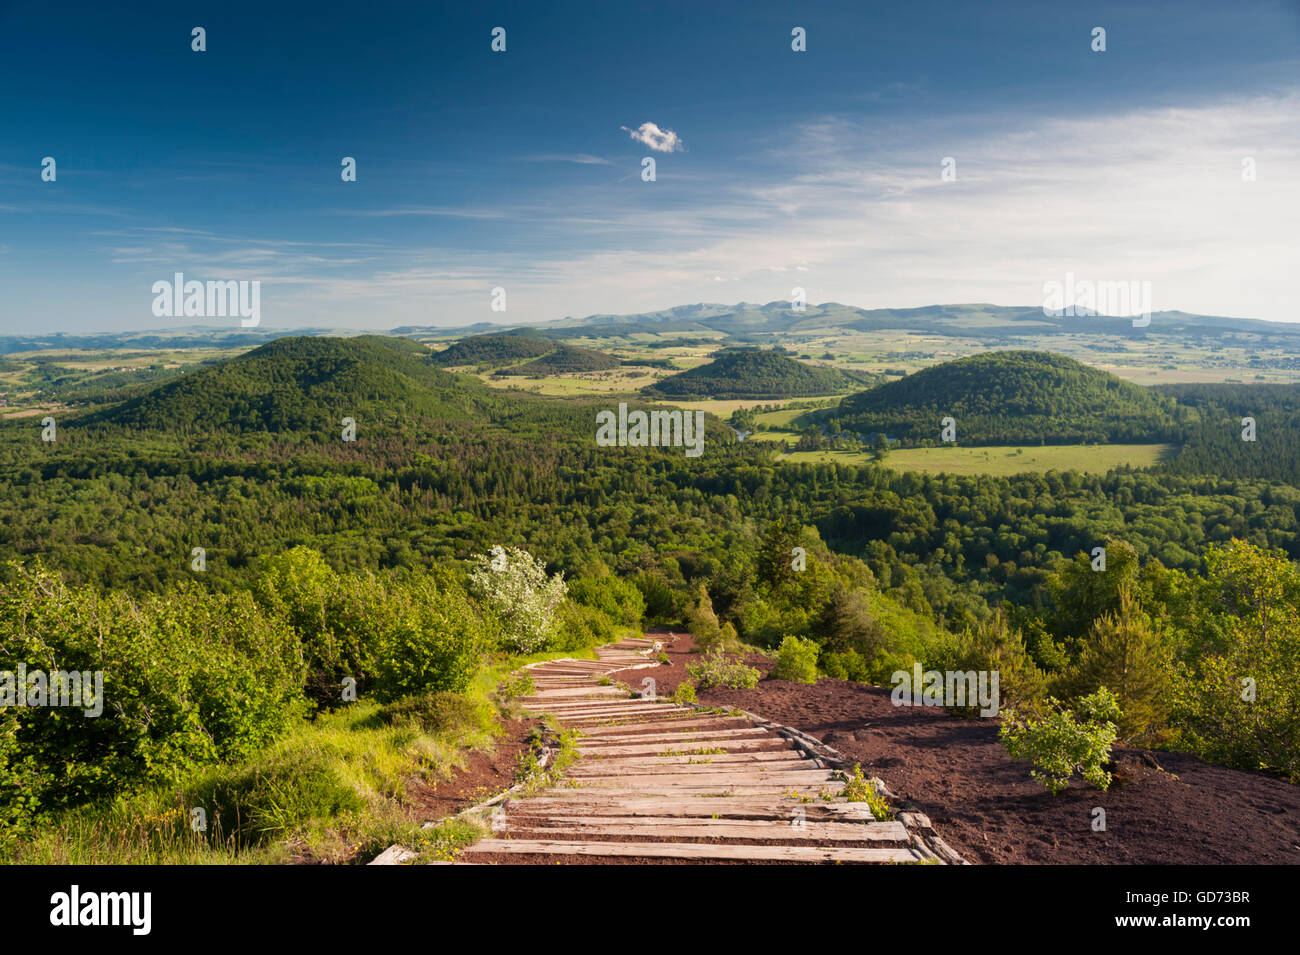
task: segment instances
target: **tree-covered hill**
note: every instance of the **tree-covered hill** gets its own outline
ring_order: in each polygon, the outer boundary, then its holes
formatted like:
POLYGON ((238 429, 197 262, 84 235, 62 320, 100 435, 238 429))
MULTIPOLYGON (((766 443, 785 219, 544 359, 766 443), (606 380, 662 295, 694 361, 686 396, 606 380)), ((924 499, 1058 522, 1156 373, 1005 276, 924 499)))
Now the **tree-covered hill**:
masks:
POLYGON ((501 369, 500 374, 536 376, 559 375, 605 370, 618 367, 622 364, 619 359, 602 352, 565 344, 558 344, 546 355, 525 363, 501 369))
POLYGON ((371 424, 381 421, 394 426, 411 417, 455 421, 480 418, 486 405, 495 401, 480 384, 432 367, 426 347, 405 339, 365 336, 356 338, 295 337, 278 339, 247 353, 206 368, 190 372, 113 407, 88 416, 84 423, 117 425, 134 429, 198 432, 267 432, 337 431, 344 416, 371 424))
POLYGON ((796 361, 777 349, 737 348, 724 350, 713 361, 662 380, 642 390, 648 395, 676 399, 699 398, 732 399, 772 399, 832 395, 862 386, 862 380, 835 368, 812 366, 796 361))
POLYGON ((942 418, 955 418, 958 443, 973 444, 1152 442, 1175 440, 1180 434, 1174 400, 1063 356, 1030 350, 986 353, 940 364, 846 398, 839 407, 820 416, 825 423, 836 422, 843 431, 865 435, 882 432, 906 442, 939 443, 942 418))
POLYGON ((435 364, 443 366, 462 366, 477 365, 500 366, 542 357, 556 350, 556 343, 550 340, 522 335, 504 334, 493 334, 469 337, 433 355, 432 359, 435 364))

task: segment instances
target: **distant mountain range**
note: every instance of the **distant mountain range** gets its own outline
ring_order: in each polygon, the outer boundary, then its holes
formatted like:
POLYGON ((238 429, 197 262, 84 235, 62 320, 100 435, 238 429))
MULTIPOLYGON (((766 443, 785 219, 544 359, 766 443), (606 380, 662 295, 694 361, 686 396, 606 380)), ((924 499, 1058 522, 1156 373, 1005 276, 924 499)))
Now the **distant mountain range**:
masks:
MULTIPOLYGON (((765 343, 824 334, 832 328, 865 331, 898 330, 988 339, 1061 334, 1103 334, 1137 339, 1153 336, 1209 341, 1245 334, 1276 342, 1300 343, 1300 324, 1192 314, 1179 311, 1154 312, 1147 327, 1134 327, 1130 317, 1048 314, 1039 306, 1001 306, 986 304, 936 305, 904 309, 866 309, 835 303, 814 304, 796 312, 786 300, 761 304, 692 304, 644 314, 576 316, 532 326, 485 323, 456 327, 403 326, 392 329, 387 335, 449 340, 472 335, 521 335, 554 340, 644 333, 703 334, 715 339, 720 333, 731 343, 765 343)), ((73 335, 59 333, 0 336, 0 354, 39 349, 151 349, 254 346, 280 337, 375 334, 353 329, 325 328, 272 329, 195 326, 170 330, 73 335)))

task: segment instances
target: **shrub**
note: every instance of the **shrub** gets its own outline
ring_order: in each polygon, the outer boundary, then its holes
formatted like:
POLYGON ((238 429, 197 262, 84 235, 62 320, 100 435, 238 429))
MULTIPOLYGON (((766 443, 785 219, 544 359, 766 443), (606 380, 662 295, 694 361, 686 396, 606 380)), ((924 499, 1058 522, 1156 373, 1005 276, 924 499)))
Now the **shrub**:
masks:
POLYGON ((501 619, 504 627, 500 643, 508 650, 523 653, 533 653, 545 648, 555 629, 557 611, 565 596, 566 586, 560 573, 548 578, 544 564, 522 548, 494 549, 494 555, 479 554, 474 556, 469 578, 471 587, 501 619))
POLYGON ((845 785, 840 794, 849 802, 866 802, 876 821, 885 821, 893 818, 893 813, 882 793, 878 791, 874 783, 866 778, 859 764, 855 764, 851 772, 839 771, 845 785))
POLYGON ((266 610, 285 620, 298 636, 304 655, 306 692, 317 704, 332 705, 339 703, 342 679, 349 677, 356 679, 360 691, 368 689, 372 661, 363 625, 372 619, 369 608, 359 603, 318 551, 305 547, 297 547, 266 559, 252 589, 256 599, 266 610))
MULTIPOLYGON (((998 673, 998 703, 1000 707, 1025 711, 1033 710, 1041 700, 1045 691, 1045 677, 1030 658, 1020 634, 1009 625, 1005 615, 997 613, 991 619, 981 622, 974 628, 952 636, 943 641, 932 660, 932 668, 943 671, 998 673)), ((948 712, 971 717, 978 716, 980 709, 978 703, 972 701, 963 707, 950 707, 948 712)))
POLYGON ((760 675, 760 671, 726 655, 720 648, 715 648, 704 655, 699 663, 687 666, 687 671, 698 687, 705 689, 716 687, 723 687, 735 689, 750 689, 756 686, 760 675))
POLYGON ((779 647, 777 662, 771 675, 778 679, 808 684, 816 683, 817 671, 818 646, 814 641, 793 636, 786 636, 779 647))
POLYGON ((674 703, 692 703, 696 702, 696 693, 695 684, 688 680, 678 684, 673 693, 671 698, 674 703))
POLYGON ((863 682, 867 680, 868 670, 866 662, 856 650, 849 650, 842 653, 837 653, 823 650, 820 655, 821 665, 827 676, 838 679, 848 680, 856 682, 863 682))
POLYGON ((24 816, 117 793, 139 782, 175 782, 191 767, 247 757, 276 737, 304 713, 302 653, 293 631, 278 619, 264 613, 247 594, 214 596, 190 581, 164 593, 133 600, 123 594, 71 587, 39 567, 29 570, 16 568, 13 581, 0 591, 0 670, 102 671, 102 714, 86 717, 83 707, 6 707, 0 719, 0 818, 24 816))
POLYGON ((599 577, 584 577, 568 583, 568 594, 571 599, 584 606, 598 611, 617 624, 636 628, 640 627, 646 606, 645 598, 635 584, 611 575, 599 577))
POLYGON ((569 652, 587 649, 617 640, 617 634, 613 623, 605 613, 592 607, 566 600, 558 609, 556 628, 547 645, 548 649, 569 652))
POLYGON ((1096 692, 1078 701, 1076 711, 1062 707, 1053 699, 1048 700, 1049 713, 1041 719, 1019 719, 1009 712, 1000 730, 1000 738, 1008 754, 1014 759, 1026 759, 1038 767, 1031 771, 1031 776, 1044 784, 1053 796, 1068 788, 1069 781, 1077 771, 1087 783, 1105 792, 1112 778, 1103 766, 1109 761, 1121 713, 1114 695, 1103 687, 1096 692))
POLYGON ((1148 616, 1138 608, 1128 586, 1121 587, 1119 608, 1113 613, 1107 613, 1095 621, 1077 663, 1067 674, 1064 682, 1078 695, 1091 692, 1103 685, 1115 694, 1122 713, 1118 728, 1123 738, 1134 739, 1157 731, 1164 725, 1168 710, 1166 694, 1171 674, 1171 661, 1148 616))
POLYGON ((233 776, 225 775, 202 787, 187 802, 208 809, 210 837, 232 838, 241 847, 260 845, 285 834, 306 821, 362 811, 366 804, 355 788, 342 779, 326 757, 319 755, 281 755, 248 768, 233 776))
POLYGON ((379 720, 386 725, 405 723, 413 724, 428 732, 457 735, 468 729, 484 727, 486 721, 482 707, 461 694, 447 691, 438 691, 409 696, 384 706, 379 712, 379 720))
POLYGON ((383 583, 368 575, 364 586, 372 588, 370 604, 376 616, 368 623, 373 642, 375 698, 384 703, 409 694, 430 691, 463 691, 469 684, 492 640, 487 624, 467 595, 457 587, 440 587, 431 576, 417 576, 401 585, 383 583))
POLYGON ((510 677, 500 685, 500 694, 507 702, 521 697, 533 695, 536 691, 536 685, 529 671, 525 670, 510 677))

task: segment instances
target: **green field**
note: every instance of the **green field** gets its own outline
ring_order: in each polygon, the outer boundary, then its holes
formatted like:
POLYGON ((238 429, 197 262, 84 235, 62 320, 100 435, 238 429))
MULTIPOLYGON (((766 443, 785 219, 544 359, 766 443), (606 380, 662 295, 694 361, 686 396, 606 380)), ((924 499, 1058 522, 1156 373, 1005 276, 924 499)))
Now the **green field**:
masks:
MULTIPOLYGON (((889 452, 883 464, 891 470, 970 475, 981 474, 1004 476, 1028 472, 1042 473, 1051 470, 1075 470, 1083 472, 1102 473, 1119 466, 1147 467, 1156 465, 1171 448, 1167 445, 1139 445, 1117 444, 1004 447, 943 447, 902 449, 889 452)), ((807 451, 790 453, 783 461, 795 463, 830 462, 859 465, 875 462, 874 453, 860 451, 807 451)))

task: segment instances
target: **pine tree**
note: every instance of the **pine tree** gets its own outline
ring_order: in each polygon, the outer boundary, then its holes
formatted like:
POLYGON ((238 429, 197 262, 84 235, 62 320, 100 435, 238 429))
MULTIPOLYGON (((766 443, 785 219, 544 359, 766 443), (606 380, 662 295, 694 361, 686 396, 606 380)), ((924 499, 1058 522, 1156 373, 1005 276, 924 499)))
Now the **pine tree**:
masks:
POLYGON ((1168 711, 1166 690, 1170 683, 1171 669, 1170 657, 1150 619, 1138 606, 1130 587, 1126 585, 1120 589, 1118 610, 1103 615, 1095 621, 1080 656, 1071 680, 1078 695, 1087 695, 1103 685, 1112 691, 1119 701, 1122 712, 1119 727, 1123 738, 1132 739, 1148 736, 1163 728, 1168 711))

